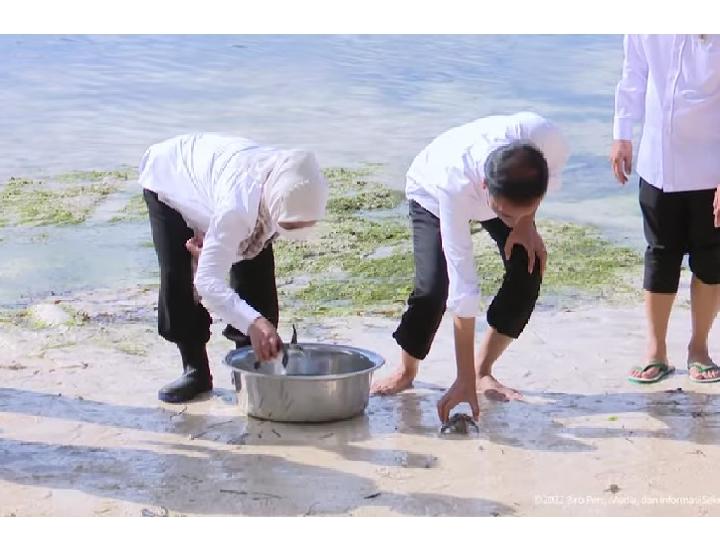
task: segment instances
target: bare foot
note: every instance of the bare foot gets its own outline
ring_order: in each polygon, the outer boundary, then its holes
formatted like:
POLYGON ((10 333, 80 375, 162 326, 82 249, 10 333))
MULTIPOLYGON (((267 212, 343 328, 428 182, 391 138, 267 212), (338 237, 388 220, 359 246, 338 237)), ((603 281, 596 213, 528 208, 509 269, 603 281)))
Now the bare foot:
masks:
POLYGON ((400 369, 387 377, 377 381, 372 384, 371 391, 372 395, 394 395, 410 388, 412 388, 415 375, 404 370, 400 369))
POLYGON ((476 383, 476 389, 478 393, 482 393, 487 398, 494 401, 500 401, 505 402, 513 400, 523 400, 523 394, 500 383, 491 375, 486 375, 477 378, 476 383))

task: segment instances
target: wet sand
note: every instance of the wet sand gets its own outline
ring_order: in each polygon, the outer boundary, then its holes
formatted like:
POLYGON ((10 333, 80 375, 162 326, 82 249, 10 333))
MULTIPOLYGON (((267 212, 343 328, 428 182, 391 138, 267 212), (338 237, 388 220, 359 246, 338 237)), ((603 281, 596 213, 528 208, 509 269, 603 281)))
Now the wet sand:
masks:
MULTIPOLYGON (((173 347, 154 335, 154 290, 134 289, 118 291, 93 291, 74 297, 53 297, 47 303, 84 312, 74 324, 37 328, 4 322, 0 329, 0 515, 28 516, 303 515, 508 516, 581 515, 604 516, 653 515, 720 515, 720 474, 715 466, 720 456, 720 385, 701 385, 687 380, 684 353, 690 314, 681 305, 672 317, 670 347, 677 373, 660 384, 644 387, 625 382, 626 370, 641 357, 644 327, 641 307, 594 306, 571 311, 537 312, 526 332, 498 364, 497 377, 526 394, 524 402, 499 403, 481 397, 480 433, 453 439, 439 438, 435 404, 453 378, 452 331, 447 317, 413 390, 394 397, 372 397, 365 415, 346 422, 307 426, 263 422, 244 417, 222 359, 229 347, 215 324, 210 349, 216 389, 204 399, 185 405, 165 405, 155 399, 158 387, 178 375, 180 362, 173 347)), ((391 371, 399 359, 391 334, 396 321, 382 318, 323 319, 300 338, 353 344, 380 352, 388 362, 378 375, 391 371)))

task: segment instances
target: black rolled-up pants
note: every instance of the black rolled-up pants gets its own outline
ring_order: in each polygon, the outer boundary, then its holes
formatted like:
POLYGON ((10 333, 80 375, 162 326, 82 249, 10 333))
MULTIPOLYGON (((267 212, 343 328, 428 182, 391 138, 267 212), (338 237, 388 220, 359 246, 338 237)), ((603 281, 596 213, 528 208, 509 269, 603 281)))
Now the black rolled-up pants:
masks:
POLYGON ((664 192, 640 178, 639 198, 647 247, 645 253, 644 289, 652 293, 674 294, 678 291, 682 262, 685 254, 689 254, 689 265, 692 272, 699 280, 708 285, 720 285, 720 229, 714 226, 713 204, 715 195, 715 189, 677 192, 664 192))
MULTIPOLYGON (((448 275, 446 261, 442 246, 439 219, 412 199, 409 204, 409 213, 412 225, 415 272, 415 284, 407 303, 407 308, 393 336, 402 349, 417 359, 423 359, 427 356, 445 311, 448 294, 448 275)), ((487 312, 487 323, 500 333, 517 339, 527 324, 534 309, 541 286, 540 264, 538 259, 532 273, 528 273, 528 254, 523 246, 514 246, 509 260, 505 258, 504 247, 511 230, 501 219, 495 218, 480 223, 496 242, 505 267, 505 272, 502 284, 487 312)))
MULTIPOLYGON (((199 345, 207 343, 210 337, 211 317, 203 305, 195 301, 190 254, 185 247, 186 242, 193 237, 193 231, 186 224, 180 213, 159 200, 157 194, 149 190, 144 190, 144 198, 148 208, 153 240, 160 269, 160 286, 158 302, 158 333, 167 340, 178 344, 199 345)), ((268 246, 253 259, 237 262, 230 269, 230 285, 240 297, 276 326, 279 318, 278 300, 275 277, 275 268, 272 244, 268 246)), ((228 325, 223 334, 241 346, 249 343, 249 339, 238 330, 228 325)))

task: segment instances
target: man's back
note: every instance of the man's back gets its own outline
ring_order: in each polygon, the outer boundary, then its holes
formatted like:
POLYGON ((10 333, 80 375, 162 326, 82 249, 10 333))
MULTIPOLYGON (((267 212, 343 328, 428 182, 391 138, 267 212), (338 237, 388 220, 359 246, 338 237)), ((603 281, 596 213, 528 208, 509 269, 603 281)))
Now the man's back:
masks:
POLYGON ((140 165, 140 182, 143 187, 157 193, 162 201, 179 211, 192 227, 197 230, 206 231, 216 206, 232 191, 238 188, 235 184, 241 180, 240 173, 251 170, 259 156, 273 150, 262 147, 247 139, 208 133, 197 133, 177 136, 151 146, 144 155, 140 165))
POLYGON ((412 177, 415 182, 426 186, 440 182, 448 167, 457 167, 461 169, 469 165, 463 161, 465 153, 473 146, 473 154, 478 159, 485 157, 494 144, 501 144, 511 139, 511 131, 518 121, 518 116, 525 113, 519 113, 515 115, 500 115, 484 117, 450 129, 444 132, 431 141, 415 158, 408 171, 408 178, 412 177), (485 151, 481 157, 483 147, 485 151))

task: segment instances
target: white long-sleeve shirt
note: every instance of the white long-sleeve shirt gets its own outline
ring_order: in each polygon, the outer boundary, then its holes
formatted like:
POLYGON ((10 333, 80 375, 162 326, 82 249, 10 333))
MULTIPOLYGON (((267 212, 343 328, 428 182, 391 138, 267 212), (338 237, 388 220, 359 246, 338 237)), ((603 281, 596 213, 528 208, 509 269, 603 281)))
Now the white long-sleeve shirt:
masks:
MULTIPOLYGON (((524 112, 513 115, 486 117, 452 129, 440 135, 418 154, 407 172, 406 197, 417 203, 440 219, 441 238, 448 269, 449 285, 447 309, 459 317, 475 317, 479 307, 480 298, 477 275, 474 261, 470 222, 490 220, 497 217, 491 208, 486 190, 482 188, 485 161, 493 149, 517 140, 527 139, 532 127, 548 122, 535 113, 524 112)), ((567 158, 567 148, 560 144, 543 150, 550 169, 549 189, 557 189, 560 184, 560 172, 567 158)))
MULTIPOLYGON (((206 308, 242 332, 247 333, 249 325, 259 316, 258 312, 240 298, 228 284, 228 275, 232 265, 242 259, 238 251, 239 244, 251 235, 257 222, 264 172, 258 156, 275 151, 267 147, 262 147, 247 139, 227 137, 213 134, 191 134, 176 137, 150 147, 141 160, 139 182, 144 188, 156 192, 160 200, 179 212, 190 228, 205 235, 194 282, 206 308)), ((275 231, 267 231, 269 239, 275 231)))
POLYGON ((642 122, 643 128, 638 154, 636 170, 641 177, 656 187, 667 192, 690 191, 716 188, 720 183, 720 35, 697 35, 627 35, 624 39, 625 55, 621 79, 616 89, 615 112, 613 134, 616 140, 632 140, 634 125, 642 122))

